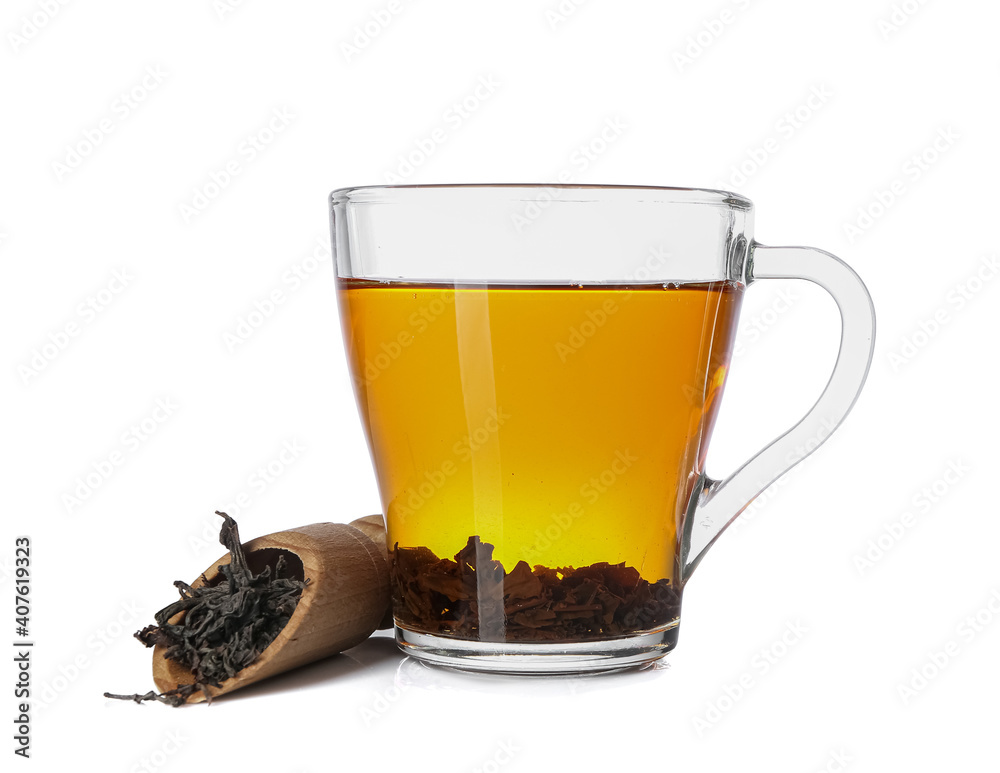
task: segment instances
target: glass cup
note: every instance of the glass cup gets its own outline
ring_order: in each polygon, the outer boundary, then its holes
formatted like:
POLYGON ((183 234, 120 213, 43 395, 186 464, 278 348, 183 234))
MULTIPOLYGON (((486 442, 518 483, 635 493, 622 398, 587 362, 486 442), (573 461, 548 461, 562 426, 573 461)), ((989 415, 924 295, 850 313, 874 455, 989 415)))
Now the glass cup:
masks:
POLYGON ((804 247, 765 247, 752 240, 753 203, 737 194, 711 190, 634 186, 434 185, 345 188, 330 195, 337 291, 352 379, 386 518, 397 640, 405 652, 425 661, 468 669, 521 673, 566 673, 620 668, 659 659, 676 645, 683 589, 710 545, 759 493, 825 440, 851 409, 866 378, 874 345, 874 308, 862 281, 847 265, 828 253, 804 247), (729 366, 744 291, 756 281, 793 278, 814 281, 834 296, 842 315, 842 334, 837 364, 822 395, 803 419, 723 481, 706 476, 705 461, 729 366))

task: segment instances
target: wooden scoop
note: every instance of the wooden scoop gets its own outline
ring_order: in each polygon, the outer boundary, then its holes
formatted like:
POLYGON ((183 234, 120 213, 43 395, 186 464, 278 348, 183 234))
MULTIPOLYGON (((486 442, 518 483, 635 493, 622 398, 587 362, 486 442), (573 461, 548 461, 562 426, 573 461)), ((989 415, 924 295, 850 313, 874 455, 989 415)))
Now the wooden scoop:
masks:
MULTIPOLYGON (((358 644, 378 629, 391 627, 390 586, 384 522, 381 514, 356 519, 349 524, 317 523, 256 538, 244 544, 248 566, 256 573, 275 561, 279 552, 284 551, 287 565, 297 577, 309 579, 287 624, 256 661, 216 687, 206 688, 213 698, 269 677, 335 654, 358 644)), ((166 647, 156 646, 153 652, 153 677, 158 690, 164 692, 195 681, 193 674, 181 664, 165 658, 166 647)), ((230 563, 228 552, 190 585, 195 588, 212 581, 219 575, 219 567, 230 563)), ((199 690, 188 697, 188 704, 206 700, 199 690)), ((181 613, 170 621, 175 624, 181 617, 181 613)))

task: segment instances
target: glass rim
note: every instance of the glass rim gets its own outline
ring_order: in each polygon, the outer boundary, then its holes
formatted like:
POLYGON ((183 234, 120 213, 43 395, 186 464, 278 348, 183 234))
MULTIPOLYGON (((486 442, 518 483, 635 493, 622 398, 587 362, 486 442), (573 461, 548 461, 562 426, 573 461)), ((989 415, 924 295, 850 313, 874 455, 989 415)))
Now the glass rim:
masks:
POLYGON ((384 185, 352 186, 335 189, 329 195, 332 204, 347 203, 390 203, 398 197, 397 192, 420 190, 488 189, 499 190, 507 188, 516 189, 545 190, 616 191, 666 193, 671 197, 658 203, 683 203, 721 205, 726 207, 749 211, 753 209, 753 202, 740 194, 718 189, 686 187, 610 184, 542 183, 435 183, 429 184, 384 185))

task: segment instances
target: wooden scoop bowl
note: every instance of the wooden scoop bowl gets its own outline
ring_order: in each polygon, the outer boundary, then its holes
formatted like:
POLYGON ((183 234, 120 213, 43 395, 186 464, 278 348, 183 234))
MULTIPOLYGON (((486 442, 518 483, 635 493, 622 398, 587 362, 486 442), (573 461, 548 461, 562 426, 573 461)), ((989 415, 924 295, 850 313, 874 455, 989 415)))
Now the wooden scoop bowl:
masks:
MULTIPOLYGON (((216 687, 206 688, 213 698, 269 677, 332 655, 357 645, 378 629, 391 627, 390 586, 384 522, 381 514, 356 519, 349 524, 317 523, 256 538, 244 544, 248 566, 256 573, 276 561, 279 553, 284 552, 287 565, 296 577, 309 579, 287 624, 256 661, 216 687)), ((166 647, 156 646, 153 652, 153 677, 158 690, 164 692, 195 681, 192 672, 175 661, 164 658, 166 647)), ((228 552, 190 585, 198 587, 219 577, 219 567, 230 563, 228 552)), ((204 701, 206 696, 198 690, 188 698, 188 704, 204 701)), ((169 621, 176 624, 183 611, 169 621)))

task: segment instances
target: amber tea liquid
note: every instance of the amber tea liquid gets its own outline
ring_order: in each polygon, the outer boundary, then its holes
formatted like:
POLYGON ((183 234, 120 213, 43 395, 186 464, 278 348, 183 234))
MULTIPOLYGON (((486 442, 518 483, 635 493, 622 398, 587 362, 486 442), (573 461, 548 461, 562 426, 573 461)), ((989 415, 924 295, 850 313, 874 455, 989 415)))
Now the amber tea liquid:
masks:
POLYGON ((390 546, 427 547, 438 556, 451 558, 473 534, 496 547, 493 556, 509 570, 519 561, 553 567, 625 562, 648 580, 673 579, 677 528, 695 478, 699 475, 724 384, 742 292, 740 285, 724 282, 662 286, 557 285, 468 287, 383 283, 352 279, 339 281, 340 306, 357 397, 380 484, 390 546))

